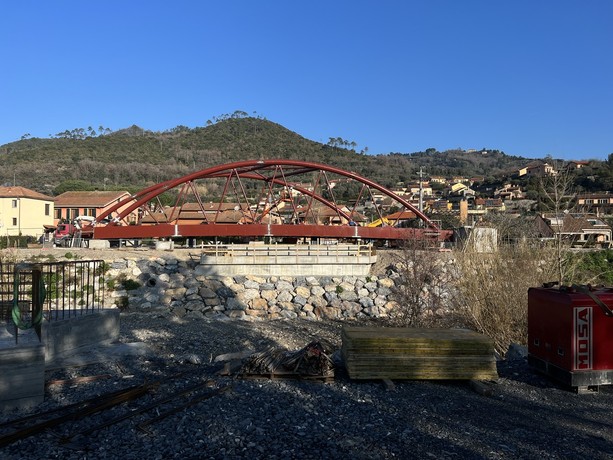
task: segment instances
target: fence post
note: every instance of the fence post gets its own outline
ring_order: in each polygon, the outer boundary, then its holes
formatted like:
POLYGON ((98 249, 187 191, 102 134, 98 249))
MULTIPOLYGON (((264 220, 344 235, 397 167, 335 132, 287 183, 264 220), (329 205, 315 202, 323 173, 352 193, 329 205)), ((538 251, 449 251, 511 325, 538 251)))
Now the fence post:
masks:
MULTIPOLYGON (((42 312, 45 296, 46 294, 42 274, 42 267, 39 265, 32 265, 32 318, 42 317, 42 312)), ((42 341, 41 333, 42 321, 40 322, 33 322, 34 329, 40 341, 42 341)))

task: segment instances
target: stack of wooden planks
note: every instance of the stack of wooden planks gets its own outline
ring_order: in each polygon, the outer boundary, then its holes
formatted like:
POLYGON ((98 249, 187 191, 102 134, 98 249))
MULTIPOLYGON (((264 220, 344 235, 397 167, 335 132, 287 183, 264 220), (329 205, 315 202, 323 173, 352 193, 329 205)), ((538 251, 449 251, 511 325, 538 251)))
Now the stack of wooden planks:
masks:
POLYGON ((440 379, 493 380, 498 378, 492 340, 484 335, 464 329, 389 328, 383 327, 344 327, 342 333, 342 354, 350 379, 440 379))

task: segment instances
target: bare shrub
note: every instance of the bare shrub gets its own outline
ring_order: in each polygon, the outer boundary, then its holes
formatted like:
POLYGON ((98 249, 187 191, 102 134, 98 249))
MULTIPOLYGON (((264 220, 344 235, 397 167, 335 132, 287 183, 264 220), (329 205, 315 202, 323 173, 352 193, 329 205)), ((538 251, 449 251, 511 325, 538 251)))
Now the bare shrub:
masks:
POLYGON ((395 256, 394 267, 399 276, 394 289, 394 300, 400 305, 392 314, 391 320, 398 325, 408 327, 429 327, 442 324, 443 320, 449 318, 444 313, 449 305, 451 297, 450 289, 452 289, 453 271, 449 262, 449 253, 444 254, 429 248, 428 242, 416 240, 407 240, 395 256))
POLYGON ((550 281, 555 278, 557 266, 554 251, 524 242, 513 245, 502 246, 494 253, 459 252, 455 254, 459 275, 455 283, 457 291, 456 303, 458 310, 470 327, 488 336, 493 340, 497 352, 501 355, 505 353, 511 343, 527 344, 527 319, 528 289, 550 281))

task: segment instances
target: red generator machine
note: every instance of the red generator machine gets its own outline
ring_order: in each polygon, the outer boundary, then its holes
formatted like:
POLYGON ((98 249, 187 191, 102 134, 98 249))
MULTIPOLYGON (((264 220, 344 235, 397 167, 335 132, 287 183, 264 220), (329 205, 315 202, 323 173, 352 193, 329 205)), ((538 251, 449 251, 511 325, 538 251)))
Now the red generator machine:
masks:
POLYGON ((546 287, 538 288, 530 288, 528 292, 528 360, 531 367, 574 389, 579 392, 598 389, 598 386, 613 384, 613 296, 613 288, 601 288, 595 289, 588 286, 563 287, 557 288, 546 287))

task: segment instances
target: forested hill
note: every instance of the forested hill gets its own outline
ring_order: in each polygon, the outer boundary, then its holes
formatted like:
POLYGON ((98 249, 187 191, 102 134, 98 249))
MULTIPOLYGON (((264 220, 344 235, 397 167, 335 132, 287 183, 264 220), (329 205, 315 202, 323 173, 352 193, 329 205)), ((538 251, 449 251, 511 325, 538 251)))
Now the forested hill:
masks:
POLYGON ((461 150, 439 152, 433 149, 424 152, 369 155, 354 150, 355 143, 332 137, 327 144, 311 141, 273 122, 257 117, 227 116, 204 127, 190 128, 180 126, 164 132, 153 132, 134 126, 120 131, 98 134, 90 130, 79 129, 58 134, 50 138, 30 138, 0 146, 0 158, 3 166, 0 170, 0 184, 9 185, 16 184, 50 195, 72 188, 89 189, 126 189, 134 191, 157 182, 178 177, 214 165, 249 159, 298 159, 328 164, 363 175, 388 187, 394 186, 398 182, 406 182, 417 179, 420 166, 426 175, 452 176, 456 175, 492 177, 511 173, 533 160, 510 156, 495 150, 468 152, 461 150))

